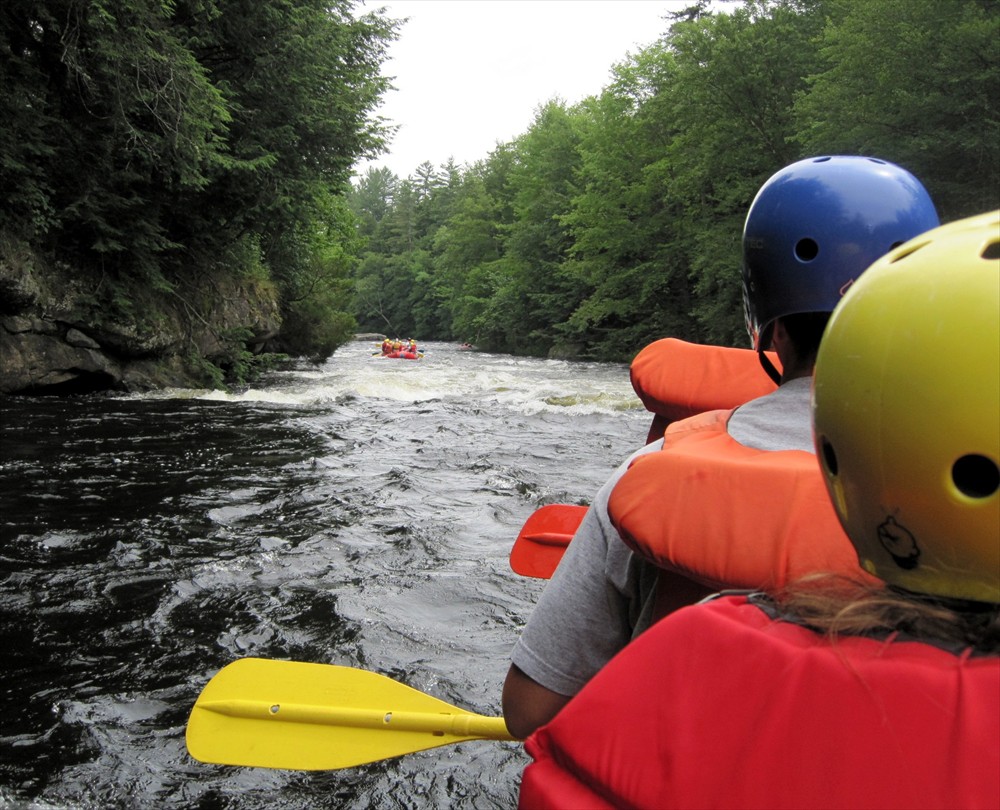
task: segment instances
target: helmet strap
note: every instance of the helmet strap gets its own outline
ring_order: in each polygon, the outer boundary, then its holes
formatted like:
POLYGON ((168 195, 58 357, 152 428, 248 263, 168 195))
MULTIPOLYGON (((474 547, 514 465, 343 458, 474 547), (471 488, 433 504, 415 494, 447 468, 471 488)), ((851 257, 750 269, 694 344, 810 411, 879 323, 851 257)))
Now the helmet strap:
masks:
POLYGON ((763 350, 759 350, 758 355, 761 366, 768 375, 776 384, 780 385, 782 376, 763 350))

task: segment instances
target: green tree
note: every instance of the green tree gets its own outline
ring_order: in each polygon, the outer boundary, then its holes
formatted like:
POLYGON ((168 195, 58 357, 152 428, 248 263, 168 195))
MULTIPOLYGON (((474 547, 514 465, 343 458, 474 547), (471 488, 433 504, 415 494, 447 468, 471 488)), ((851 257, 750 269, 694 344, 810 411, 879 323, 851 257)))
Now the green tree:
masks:
POLYGON ((946 221, 1000 206, 1000 3, 995 0, 840 0, 830 3, 830 18, 820 40, 821 63, 810 75, 808 91, 802 90, 796 109, 799 123, 798 139, 808 152, 853 152, 882 157, 904 165, 924 181, 946 221))
POLYGON ((718 14, 700 0, 675 15, 665 36, 616 65, 610 86, 570 109, 556 100, 541 107, 527 131, 469 170, 423 164, 396 192, 389 209, 378 221, 358 283, 395 322, 434 331, 421 337, 456 335, 493 350, 542 355, 552 353, 627 361, 647 341, 667 335, 725 345, 745 345, 739 268, 741 227, 757 189, 776 169, 808 155, 834 152, 875 154, 905 165, 926 181, 945 218, 998 206, 998 0, 750 0, 718 14))
POLYGON ((4 115, 0 185, 0 228, 48 249, 55 258, 75 263, 82 259, 156 280, 161 279, 160 254, 179 245, 171 232, 169 196, 199 192, 207 184, 207 174, 223 160, 228 113, 224 96, 184 44, 184 34, 173 23, 170 7, 150 2, 27 2, 12 0, 0 12, 0 44, 4 115))
POLYGON ((319 267, 331 267, 332 239, 346 238, 344 229, 329 228, 330 194, 339 194, 356 160, 382 150, 387 129, 373 114, 389 81, 379 73, 387 43, 395 37, 395 23, 377 12, 354 18, 349 0, 48 0, 11 0, 0 7, 0 115, 0 237, 19 240, 51 262, 57 260, 94 279, 96 312, 128 300, 137 290, 155 291, 168 301, 208 274, 267 275, 286 300, 284 310, 308 305, 301 292, 309 289, 317 309, 342 323, 311 349, 332 346, 330 335, 343 332, 343 302, 328 284, 313 285, 319 267))
POLYGON ((369 167, 357 183, 351 187, 348 197, 351 208, 358 220, 360 233, 367 238, 373 236, 378 225, 392 209, 400 179, 389 169, 369 167))
POLYGON ((392 24, 373 14, 353 20, 349 1, 259 2, 255 0, 217 0, 213 2, 193 2, 185 10, 179 3, 176 14, 190 30, 190 47, 215 84, 225 92, 232 118, 227 127, 227 161, 211 174, 209 185, 193 200, 179 200, 178 211, 191 212, 187 228, 203 237, 212 233, 223 239, 245 231, 260 233, 265 256, 284 233, 321 216, 327 191, 340 187, 349 180, 353 162, 381 147, 384 131, 367 119, 389 84, 378 72, 386 42, 395 35, 392 24))
POLYGON ((518 354, 546 354, 558 342, 557 325, 566 319, 579 303, 581 293, 572 277, 565 272, 564 263, 571 243, 570 234, 562 219, 571 209, 571 201, 575 193, 574 174, 579 165, 577 120, 580 114, 566 108, 562 102, 554 100, 541 107, 528 131, 514 143, 516 161, 509 176, 514 218, 505 239, 505 260, 499 268, 503 275, 497 293, 503 302, 497 309, 505 339, 505 350, 518 354))
POLYGON ((680 206, 685 227, 683 234, 695 299, 692 311, 701 326, 700 335, 705 341, 727 344, 746 342, 741 314, 739 272, 739 238, 746 212, 758 188, 771 173, 803 155, 791 141, 795 131, 793 108, 795 96, 805 88, 805 77, 815 72, 817 61, 814 42, 825 23, 820 3, 789 2, 748 2, 735 11, 675 25, 670 42, 677 55, 678 75, 670 90, 670 106, 677 133, 667 154, 663 181, 680 206))
POLYGON ((502 219, 495 199, 488 193, 483 171, 471 171, 465 177, 452 207, 452 212, 446 223, 436 231, 433 247, 443 306, 447 311, 452 334, 468 341, 479 341, 481 326, 476 320, 482 315, 493 292, 487 281, 492 267, 503 256, 502 219))
POLYGON ((280 268, 289 268, 290 272, 276 274, 281 292, 283 327, 281 337, 282 347, 291 354, 310 356, 318 360, 324 359, 350 338, 357 324, 352 314, 354 285, 352 273, 364 238, 359 234, 355 217, 349 208, 345 195, 330 195, 326 198, 322 216, 283 240, 283 246, 297 254, 275 264, 280 268))
POLYGON ((653 104, 673 74, 673 55, 666 47, 653 45, 614 69, 614 82, 597 98, 584 103, 589 122, 581 129, 581 167, 577 176, 581 190, 573 200, 572 210, 564 219, 573 236, 573 246, 567 268, 586 297, 560 328, 572 342, 586 346, 586 354, 603 359, 625 359, 651 339, 666 334, 691 337, 686 264, 671 257, 679 222, 671 217, 664 197, 665 187, 648 171, 662 160, 674 131, 653 104))
POLYGON ((574 240, 571 268, 588 295, 563 328, 575 334, 595 357, 626 358, 651 339, 668 335, 704 342, 743 344, 745 333, 740 315, 739 236, 747 206, 760 183, 778 167, 796 158, 795 148, 786 142, 794 131, 791 111, 795 95, 812 63, 809 43, 823 23, 811 4, 753 2, 729 15, 704 14, 697 8, 674 24, 666 37, 615 68, 613 84, 587 106, 592 117, 581 142, 583 162, 577 178, 582 190, 564 221, 570 225, 574 240))
POLYGON ((356 315, 361 328, 376 331, 387 331, 395 337, 413 331, 413 322, 408 304, 409 295, 415 280, 412 255, 418 248, 417 213, 418 197, 411 180, 404 180, 396 186, 391 207, 377 224, 368 242, 367 250, 356 274, 356 315))

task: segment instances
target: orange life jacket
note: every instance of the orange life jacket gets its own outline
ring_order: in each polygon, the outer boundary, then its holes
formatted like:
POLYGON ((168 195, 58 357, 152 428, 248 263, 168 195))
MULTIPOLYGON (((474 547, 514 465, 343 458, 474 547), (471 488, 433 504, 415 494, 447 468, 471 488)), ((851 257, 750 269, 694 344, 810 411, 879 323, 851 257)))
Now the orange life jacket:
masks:
MULTIPOLYGON (((773 391, 776 387, 761 367, 757 354, 753 351, 690 343, 671 338, 654 341, 642 349, 632 362, 630 373, 633 387, 645 407, 655 415, 647 437, 647 444, 662 437, 666 427, 676 420, 685 419, 712 409, 731 408, 773 391)), ((550 578, 566 546, 538 545, 520 536, 512 549, 511 562, 514 570, 528 576, 550 578)), ((690 583, 679 582, 675 579, 663 588, 669 588, 671 598, 658 603, 655 616, 666 612, 671 604, 690 604, 708 593, 703 589, 693 590, 690 583)), ((560 525, 560 531, 572 535, 577 524, 560 525)), ((773 365, 780 366, 777 356, 768 352, 773 365)))
POLYGON ((712 411, 671 425, 664 438, 664 449, 638 457, 612 491, 608 509, 613 524, 631 549, 659 566, 686 576, 713 589, 734 588, 768 589, 782 586, 806 574, 821 571, 848 573, 864 578, 854 549, 843 530, 828 497, 816 457, 800 450, 765 451, 744 447, 729 436, 725 426, 732 411, 712 411))
MULTIPOLYGON (((632 386, 645 408, 655 415, 646 443, 659 439, 667 426, 672 422, 711 410, 733 408, 775 390, 776 385, 762 369, 757 354, 750 350, 689 343, 671 337, 655 341, 642 349, 632 362, 630 372, 632 386)), ((769 358, 780 370, 780 363, 774 353, 768 353, 769 358)))
POLYGON ((1000 808, 1000 657, 958 655, 918 642, 842 637, 835 642, 795 624, 774 621, 743 597, 730 597, 687 608, 656 625, 617 656, 549 723, 528 739, 525 750, 535 759, 523 773, 520 808, 824 808, 1000 808))

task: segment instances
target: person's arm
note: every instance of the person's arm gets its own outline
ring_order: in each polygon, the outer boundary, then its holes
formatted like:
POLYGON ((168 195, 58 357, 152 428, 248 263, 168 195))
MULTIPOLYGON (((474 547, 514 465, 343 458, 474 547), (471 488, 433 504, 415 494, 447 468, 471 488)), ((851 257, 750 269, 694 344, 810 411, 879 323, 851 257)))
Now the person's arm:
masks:
MULTIPOLYGON (((627 468, 627 460, 599 491, 554 574, 544 590, 513 651, 503 690, 503 709, 508 728, 515 736, 524 737, 549 720, 631 639, 640 605, 641 596, 631 553, 609 521, 607 506, 610 491, 627 468)), ((651 445, 638 452, 648 452, 656 447, 651 445)))
POLYGON ((586 515, 555 572, 543 591, 512 652, 511 663, 503 688, 503 710, 508 729, 516 736, 524 738, 553 716, 628 639, 619 637, 613 629, 623 624, 612 618, 619 601, 611 596, 605 574, 606 542, 592 507, 586 515))
POLYGON ((510 665, 503 687, 502 702, 503 712, 508 731, 516 737, 523 739, 529 736, 534 730, 550 721, 571 698, 548 689, 527 675, 514 664, 510 665))

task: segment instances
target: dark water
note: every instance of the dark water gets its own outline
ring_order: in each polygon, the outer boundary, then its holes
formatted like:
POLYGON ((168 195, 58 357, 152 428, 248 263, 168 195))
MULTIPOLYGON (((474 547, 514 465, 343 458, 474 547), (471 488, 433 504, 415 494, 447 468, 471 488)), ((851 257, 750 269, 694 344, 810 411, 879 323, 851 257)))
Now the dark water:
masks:
POLYGON ((648 423, 622 366, 533 360, 460 351, 452 344, 429 344, 423 361, 372 359, 370 344, 355 342, 324 364, 277 372, 245 394, 175 390, 136 398, 14 399, 0 402, 0 648, 3 662, 0 725, 0 807, 513 808, 526 757, 518 743, 474 741, 338 772, 292 772, 204 765, 189 758, 183 745, 186 718, 202 686, 225 664, 244 656, 333 663, 372 669, 475 712, 496 715, 509 652, 542 584, 512 574, 506 558, 523 520, 545 502, 586 502, 620 459, 643 441, 648 423))

